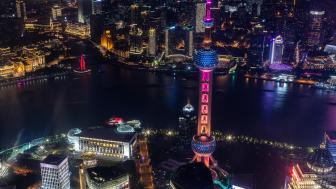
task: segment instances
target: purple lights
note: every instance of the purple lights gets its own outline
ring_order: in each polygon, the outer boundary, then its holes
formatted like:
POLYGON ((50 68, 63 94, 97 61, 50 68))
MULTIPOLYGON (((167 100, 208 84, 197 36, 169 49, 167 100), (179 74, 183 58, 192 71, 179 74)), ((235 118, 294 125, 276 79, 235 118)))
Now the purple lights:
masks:
POLYGON ((214 20, 211 18, 211 7, 212 1, 211 0, 207 0, 206 5, 206 14, 204 20, 205 21, 207 21, 212 20, 210 21, 214 20))
POLYGON ((269 66, 270 70, 280 72, 290 72, 292 71, 292 67, 289 65, 281 63, 276 63, 272 64, 269 66))

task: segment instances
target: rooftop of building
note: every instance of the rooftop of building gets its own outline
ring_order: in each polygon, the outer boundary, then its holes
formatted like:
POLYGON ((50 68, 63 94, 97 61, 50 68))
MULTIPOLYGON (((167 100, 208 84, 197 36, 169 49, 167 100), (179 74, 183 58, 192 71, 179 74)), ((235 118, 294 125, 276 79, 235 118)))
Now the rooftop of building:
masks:
POLYGON ((130 142, 131 140, 136 134, 134 131, 133 127, 126 125, 125 125, 117 127, 118 126, 109 126, 92 128, 84 130, 77 134, 78 136, 83 137, 98 139, 107 140, 117 141, 126 142, 130 142))
POLYGON ((66 155, 55 155, 51 154, 47 156, 42 162, 42 163, 54 165, 58 165, 62 163, 67 157, 66 155))
POLYGON ((326 134, 329 139, 334 140, 336 141, 336 130, 332 131, 327 131, 326 134))
POLYGON ((175 188, 180 189, 191 189, 189 188, 196 189, 213 189, 214 187, 211 172, 203 163, 188 163, 190 164, 186 164, 179 167, 173 177, 172 182, 175 187, 175 188))
POLYGON ((90 168, 87 169, 87 173, 90 179, 97 183, 102 183, 118 179, 127 175, 127 171, 120 166, 112 166, 106 167, 108 166, 100 166, 96 167, 90 168))
POLYGON ((324 145, 321 145, 321 147, 317 149, 315 149, 313 154, 311 156, 307 163, 308 167, 315 172, 323 173, 330 172, 333 168, 334 163, 333 158, 330 152, 326 149, 324 145))

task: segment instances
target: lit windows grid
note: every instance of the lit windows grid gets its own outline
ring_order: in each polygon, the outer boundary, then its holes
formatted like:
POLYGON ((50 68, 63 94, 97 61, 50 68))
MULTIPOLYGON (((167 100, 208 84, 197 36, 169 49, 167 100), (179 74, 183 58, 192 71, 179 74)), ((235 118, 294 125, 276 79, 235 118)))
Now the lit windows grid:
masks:
POLYGON ((80 137, 79 142, 79 150, 82 151, 93 152, 98 154, 96 155, 100 155, 108 157, 121 158, 119 159, 126 158, 124 157, 129 158, 130 152, 126 149, 130 149, 130 145, 128 143, 116 141, 103 140, 90 138, 80 137))
POLYGON ((70 189, 70 180, 69 175, 70 177, 68 162, 67 158, 59 165, 54 165, 43 163, 41 163, 42 186, 43 189, 70 189))

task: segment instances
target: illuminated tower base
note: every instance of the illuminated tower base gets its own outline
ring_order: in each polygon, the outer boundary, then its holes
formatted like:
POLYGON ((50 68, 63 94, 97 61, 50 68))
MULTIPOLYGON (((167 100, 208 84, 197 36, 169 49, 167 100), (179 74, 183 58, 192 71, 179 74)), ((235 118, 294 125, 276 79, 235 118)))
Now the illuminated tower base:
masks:
POLYGON ((86 66, 84 54, 82 54, 80 58, 80 62, 79 69, 74 69, 74 72, 77 73, 81 74, 86 73, 92 72, 91 71, 91 70, 86 68, 88 67, 86 66))

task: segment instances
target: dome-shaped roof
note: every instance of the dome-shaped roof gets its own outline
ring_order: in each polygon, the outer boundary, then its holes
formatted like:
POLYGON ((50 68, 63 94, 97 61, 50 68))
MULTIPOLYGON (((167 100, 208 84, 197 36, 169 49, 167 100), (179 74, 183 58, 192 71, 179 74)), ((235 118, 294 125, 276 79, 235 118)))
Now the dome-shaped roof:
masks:
POLYGON ((189 103, 187 104, 183 107, 183 112, 186 113, 190 113, 194 111, 194 107, 189 103))
POLYGON ((320 148, 315 150, 310 159, 307 163, 308 167, 313 171, 317 173, 326 173, 330 172, 333 168, 334 163, 333 160, 332 156, 328 150, 324 147, 322 147, 320 148))
POLYGON ((120 133, 130 133, 135 132, 134 128, 132 126, 125 124, 121 124, 121 125, 117 127, 117 131, 120 133))

